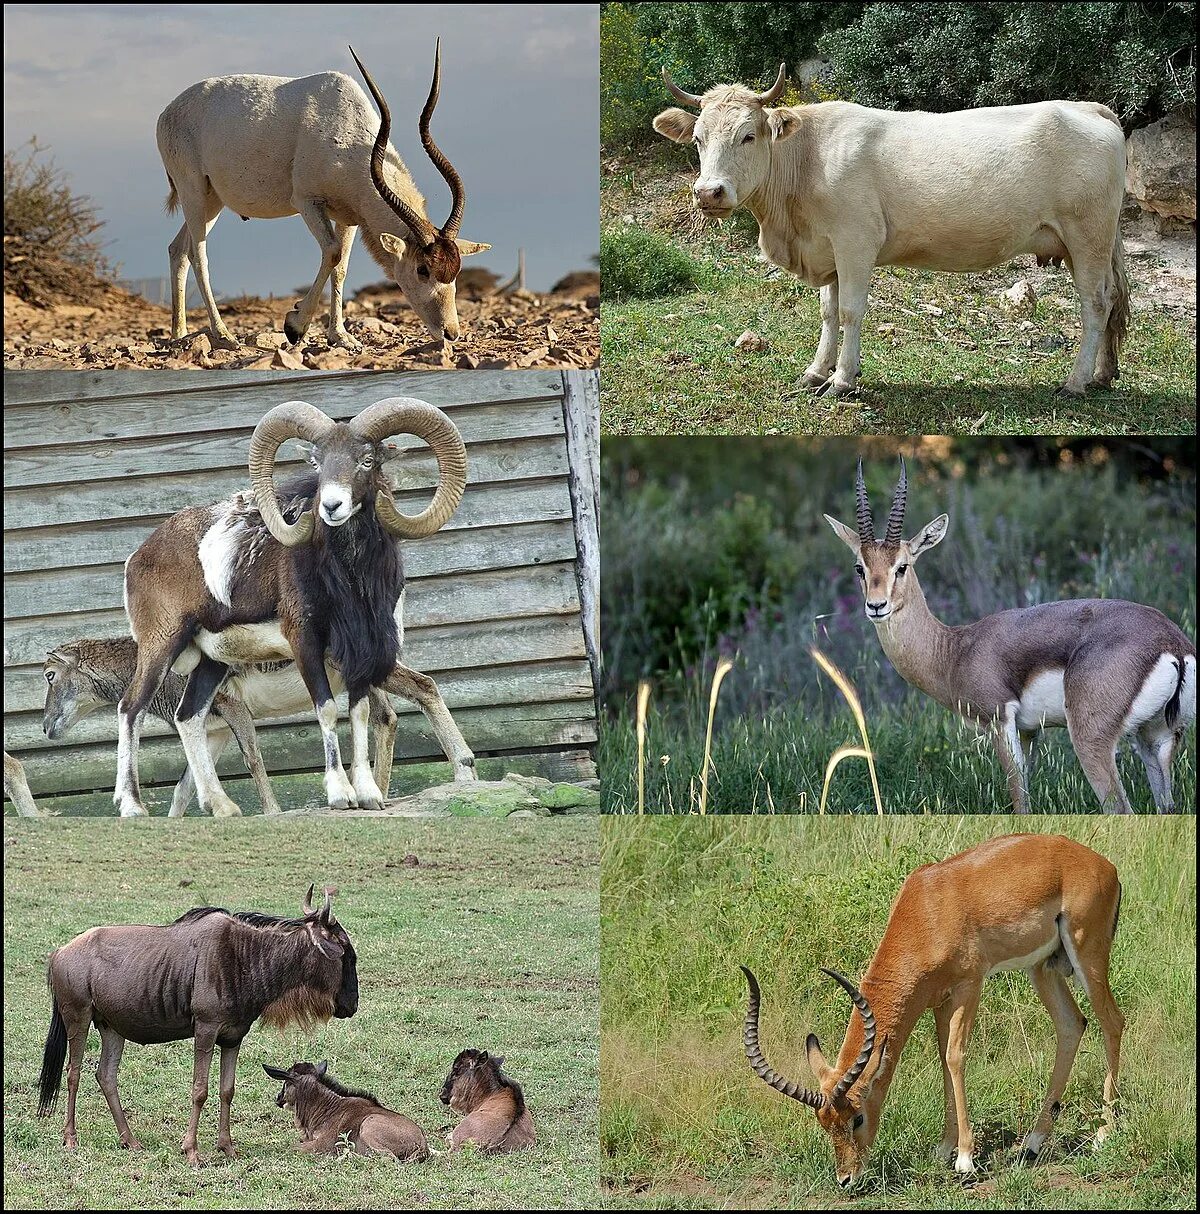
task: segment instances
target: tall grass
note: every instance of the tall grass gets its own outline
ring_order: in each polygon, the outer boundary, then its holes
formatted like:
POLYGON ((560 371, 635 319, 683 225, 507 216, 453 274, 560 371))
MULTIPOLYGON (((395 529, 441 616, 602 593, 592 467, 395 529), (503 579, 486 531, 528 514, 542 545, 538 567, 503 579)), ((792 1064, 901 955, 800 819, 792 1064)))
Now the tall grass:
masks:
POLYGON ((855 1203, 869 1208, 1066 1209, 1193 1208, 1195 1187, 1195 819, 1122 822, 1110 818, 974 817, 837 819, 813 817, 602 821, 601 932, 601 1141, 607 1182, 621 1205, 823 1207, 843 1204, 826 1139, 808 1111, 770 1091, 749 1072, 740 1047, 745 988, 737 967, 746 963, 764 982, 763 1041, 774 1064, 804 1082, 810 1080, 802 1043, 810 1030, 835 1051, 846 1028, 849 1002, 819 970, 823 964, 860 976, 878 943, 892 900, 908 872, 1013 830, 1064 832, 1112 859, 1125 893, 1111 970, 1114 994, 1127 1020, 1122 1057, 1122 1116, 1119 1134, 1098 1154, 1091 1151, 1105 1068, 1102 1038, 1094 1024, 1086 1032, 1046 1160, 1031 1169, 1012 1166, 1007 1149, 1037 1116, 1054 1060, 1052 1024, 1024 974, 1001 974, 988 981, 967 1059, 967 1094, 984 1176, 967 1190, 932 1155, 942 1129, 942 1081, 932 1020, 925 1016, 905 1049, 884 1110, 867 1188, 855 1203))

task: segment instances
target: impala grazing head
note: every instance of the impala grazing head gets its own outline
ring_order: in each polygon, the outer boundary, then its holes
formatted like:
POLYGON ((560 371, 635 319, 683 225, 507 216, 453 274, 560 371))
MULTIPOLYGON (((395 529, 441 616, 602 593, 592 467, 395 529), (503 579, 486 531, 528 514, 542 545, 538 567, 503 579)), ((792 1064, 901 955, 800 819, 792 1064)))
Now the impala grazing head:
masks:
POLYGON ((709 217, 724 218, 746 202, 769 177, 771 164, 771 143, 786 140, 797 131, 800 122, 790 109, 767 109, 783 92, 786 82, 785 65, 781 63, 776 81, 767 91, 758 94, 740 85, 718 85, 702 95, 689 94, 674 84, 665 66, 662 73, 667 90, 678 100, 701 111, 698 116, 677 108, 668 109, 654 118, 654 130, 676 143, 695 143, 700 159, 700 173, 692 189, 696 208, 709 217))
POLYGON ((755 974, 742 965, 749 989, 743 1040, 746 1056, 754 1072, 775 1090, 813 1109, 819 1124, 833 1145, 838 1183, 846 1188, 856 1182, 866 1167, 868 1153, 875 1140, 885 1088, 874 1084, 887 1047, 887 1037, 877 1043, 876 1019, 867 1000, 855 986, 837 970, 821 970, 845 989, 860 1014, 862 1029, 861 1046, 853 1063, 842 1073, 828 1064, 817 1037, 810 1033, 806 1040, 806 1054, 819 1086, 816 1091, 804 1088, 774 1071, 765 1058, 758 1039, 761 993, 755 974))
POLYGON ((875 624, 882 623, 903 610, 907 603, 921 595, 913 566, 920 555, 940 542, 945 536, 949 521, 948 515, 941 514, 909 541, 902 538, 908 488, 905 464, 902 457, 900 478, 893 496, 884 538, 880 540, 875 537, 873 518, 865 487, 861 459, 858 465, 856 481, 856 531, 828 515, 823 516, 837 535, 856 556, 855 568, 864 594, 866 616, 875 624))
POLYGON ((391 274, 411 305, 435 337, 457 339, 460 331, 456 308, 455 281, 460 270, 462 257, 486 251, 491 245, 460 239, 458 235, 466 200, 465 187, 459 173, 431 137, 430 122, 440 94, 440 39, 436 41, 433 82, 419 121, 420 138, 429 157, 451 190, 452 202, 449 218, 437 229, 426 216, 399 196, 388 184, 383 173, 391 126, 391 114, 384 96, 352 48, 351 53, 380 112, 381 119, 370 162, 371 179, 379 195, 408 229, 408 238, 389 233, 379 233, 379 242, 392 258, 391 274))

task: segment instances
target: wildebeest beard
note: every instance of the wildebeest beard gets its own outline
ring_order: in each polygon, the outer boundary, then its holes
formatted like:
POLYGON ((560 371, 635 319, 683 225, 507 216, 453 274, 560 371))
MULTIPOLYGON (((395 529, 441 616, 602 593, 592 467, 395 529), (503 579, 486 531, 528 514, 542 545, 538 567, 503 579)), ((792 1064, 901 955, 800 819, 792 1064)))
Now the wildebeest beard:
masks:
MULTIPOLYGON (((317 514, 312 543, 294 552, 302 576, 298 579, 307 618, 316 621, 325 634, 326 650, 339 669, 352 704, 363 697, 371 686, 381 686, 399 658, 399 641, 394 612, 405 583, 399 543, 381 525, 375 512, 373 493, 363 500, 360 510, 339 528, 328 527, 317 514)), ((315 473, 290 480, 280 495, 286 519, 293 522, 303 509, 311 508, 317 491, 317 477, 315 473)))

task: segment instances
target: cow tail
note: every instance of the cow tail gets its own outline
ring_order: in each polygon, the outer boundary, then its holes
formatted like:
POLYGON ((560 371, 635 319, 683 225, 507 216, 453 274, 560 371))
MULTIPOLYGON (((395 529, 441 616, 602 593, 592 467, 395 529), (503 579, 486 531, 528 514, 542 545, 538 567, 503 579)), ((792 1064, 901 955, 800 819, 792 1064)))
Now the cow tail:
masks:
POLYGON ((1125 263, 1125 254, 1119 226, 1113 243, 1111 263, 1114 292, 1112 305, 1107 326, 1107 335, 1114 358, 1114 364, 1126 337, 1130 316, 1130 289, 1125 263))
POLYGON ((40 1075, 38 1115, 44 1117, 54 1111, 61 1084, 68 1043, 65 1025, 56 995, 52 995, 52 1011, 40 1075))

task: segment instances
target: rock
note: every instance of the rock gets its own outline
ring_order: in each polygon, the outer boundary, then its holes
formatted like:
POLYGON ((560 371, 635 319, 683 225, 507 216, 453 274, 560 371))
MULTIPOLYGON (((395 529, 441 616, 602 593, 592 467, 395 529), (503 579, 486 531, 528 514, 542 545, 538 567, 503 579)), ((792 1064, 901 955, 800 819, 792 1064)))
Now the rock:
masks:
POLYGON ((1036 306, 1037 298, 1032 286, 1026 279, 1020 279, 1006 291, 1002 292, 1000 298, 1000 305, 1004 310, 1016 313, 1032 314, 1036 306))
POLYGON ((600 794, 598 790, 589 789, 564 782, 536 792, 540 804, 552 812, 600 812, 600 794))
POLYGON ((750 352, 761 352, 767 348, 767 342, 756 331, 746 330, 737 338, 733 344, 738 349, 750 352))
POLYGON ((256 334, 252 343, 254 347, 264 350, 277 350, 288 343, 288 339, 285 333, 267 330, 256 334))
POLYGON ((373 316, 367 316, 359 320, 357 326, 360 331, 377 333, 383 331, 384 322, 378 318, 373 316))
POLYGON ((310 354, 304 357, 304 365, 315 370, 345 370, 350 368, 352 364, 350 356, 347 351, 339 349, 310 354))
POLYGON ((1196 200, 1196 132, 1194 120, 1177 111, 1150 125, 1134 131, 1127 141, 1126 187, 1143 209, 1161 216, 1195 221, 1197 217, 1196 200))
POLYGON ((278 349, 271 360, 271 368, 276 369, 303 370, 305 367, 302 358, 296 354, 284 349, 278 349))

